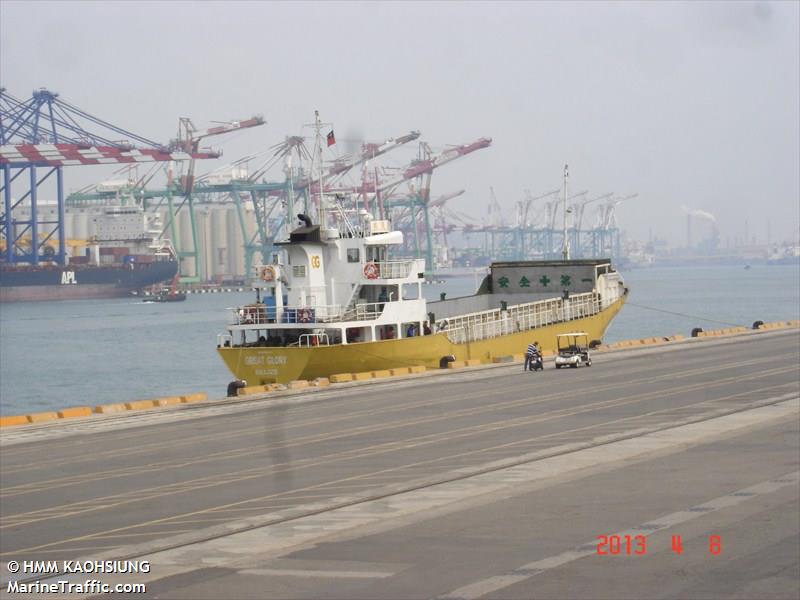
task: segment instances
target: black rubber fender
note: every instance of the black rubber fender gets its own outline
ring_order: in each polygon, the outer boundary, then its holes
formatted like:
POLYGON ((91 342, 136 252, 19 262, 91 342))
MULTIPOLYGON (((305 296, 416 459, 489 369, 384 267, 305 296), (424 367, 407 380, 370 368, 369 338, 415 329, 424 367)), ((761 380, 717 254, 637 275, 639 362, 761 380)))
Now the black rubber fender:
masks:
POLYGON ((698 337, 698 334, 703 332, 705 330, 701 329, 703 328, 697 327, 691 330, 691 337, 698 337))
POLYGON ((442 369, 446 369, 450 363, 454 362, 456 358, 452 355, 442 356, 439 362, 439 367, 442 369))
POLYGON ((752 329, 755 330, 759 329, 761 327, 760 326, 764 325, 764 322, 760 320, 756 320, 752 325, 752 329))
POLYGON ((247 385, 246 381, 242 380, 234 380, 229 383, 227 387, 227 397, 234 397, 238 395, 238 391, 243 388, 247 385))

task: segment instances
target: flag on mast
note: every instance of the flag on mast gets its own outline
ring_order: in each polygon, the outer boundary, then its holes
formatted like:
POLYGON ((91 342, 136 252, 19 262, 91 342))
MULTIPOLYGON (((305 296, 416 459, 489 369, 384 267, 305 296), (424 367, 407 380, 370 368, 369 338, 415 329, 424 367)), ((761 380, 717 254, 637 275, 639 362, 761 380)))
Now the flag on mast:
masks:
POLYGON ((336 142, 333 129, 327 135, 327 146, 329 147, 335 144, 336 142))

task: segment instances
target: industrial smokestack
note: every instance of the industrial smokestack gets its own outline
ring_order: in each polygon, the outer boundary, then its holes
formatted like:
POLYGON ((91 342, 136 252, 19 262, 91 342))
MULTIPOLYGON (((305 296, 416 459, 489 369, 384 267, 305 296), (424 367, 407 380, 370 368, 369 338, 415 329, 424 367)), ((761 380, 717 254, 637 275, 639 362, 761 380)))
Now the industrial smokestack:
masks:
POLYGON ((682 210, 689 215, 697 217, 711 221, 712 223, 716 223, 716 219, 713 214, 703 210, 697 209, 692 209, 682 205, 682 210))

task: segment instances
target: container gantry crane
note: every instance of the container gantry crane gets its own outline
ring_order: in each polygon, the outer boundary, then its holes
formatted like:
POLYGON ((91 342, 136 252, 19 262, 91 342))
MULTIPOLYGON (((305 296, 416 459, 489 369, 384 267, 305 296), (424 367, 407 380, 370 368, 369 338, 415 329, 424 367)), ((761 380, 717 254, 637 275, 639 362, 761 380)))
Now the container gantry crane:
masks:
POLYGON ((619 229, 617 225, 615 212, 618 205, 624 202, 637 197, 639 193, 635 193, 630 195, 614 199, 610 199, 598 208, 597 222, 592 232, 592 245, 594 250, 595 256, 609 256, 614 257, 619 256, 621 251, 620 242, 619 229))
POLYGON ((62 265, 66 262, 64 225, 65 217, 65 201, 63 191, 63 168, 69 166, 103 164, 183 161, 218 157, 219 153, 201 152, 197 149, 171 148, 125 130, 90 114, 60 98, 59 94, 43 88, 33 92, 30 99, 21 101, 0 87, 0 168, 3 174, 2 184, 3 206, 0 215, 0 239, 5 240, 4 261, 8 263, 30 263, 36 265, 43 260, 50 260, 62 265), (54 220, 39 219, 38 198, 41 186, 55 174, 55 195, 58 217, 54 220), (14 211, 25 203, 30 207, 29 216, 17 219, 14 211), (52 239, 58 239, 58 250, 53 254, 44 251, 52 239), (12 194, 14 183, 23 192, 12 194), (30 236, 30 244, 20 243, 26 236, 30 236), (40 178, 39 168, 47 169, 40 178))
MULTIPOLYGON (((181 283, 191 283, 200 281, 200 262, 199 258, 197 229, 193 198, 195 183, 194 173, 195 169, 195 161, 190 159, 186 175, 179 176, 179 186, 174 186, 171 167, 168 172, 167 197, 168 222, 164 228, 169 230, 179 258, 181 259, 180 278, 181 283), (177 212, 186 204, 188 208, 190 220, 191 242, 180 239, 176 221, 177 212), (183 200, 176 210, 174 203, 174 195, 182 196, 183 200), (191 259, 193 268, 188 272, 183 259, 191 259), (176 190, 177 194, 173 194, 172 189, 176 190)), ((189 118, 183 116, 179 120, 178 137, 171 142, 171 147, 188 152, 197 152, 201 140, 239 130, 260 126, 266 123, 263 117, 257 115, 247 119, 228 122, 203 130, 198 130, 189 118)))
POLYGON ((582 229, 583 218, 586 206, 593 203, 609 199, 614 195, 613 192, 572 204, 571 209, 573 217, 573 226, 570 231, 572 238, 571 245, 574 257, 579 258, 584 257, 592 252, 591 245, 591 239, 582 241, 581 237, 587 237, 584 233, 582 229))

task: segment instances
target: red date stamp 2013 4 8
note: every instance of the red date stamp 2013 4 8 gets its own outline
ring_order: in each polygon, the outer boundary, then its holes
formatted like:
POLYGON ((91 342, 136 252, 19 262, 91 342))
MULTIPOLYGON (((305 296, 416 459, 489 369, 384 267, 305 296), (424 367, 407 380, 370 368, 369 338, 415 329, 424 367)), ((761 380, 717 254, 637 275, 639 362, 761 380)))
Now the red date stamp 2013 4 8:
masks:
MULTIPOLYGON (((604 556, 627 555, 645 555, 647 552, 647 536, 643 535, 618 535, 601 535, 597 536, 596 554, 604 556)), ((711 555, 720 555, 722 551, 722 540, 720 535, 711 535, 709 538, 708 550, 711 555)), ((683 543, 680 535, 673 535, 671 541, 671 552, 678 554, 683 554, 683 543)))

